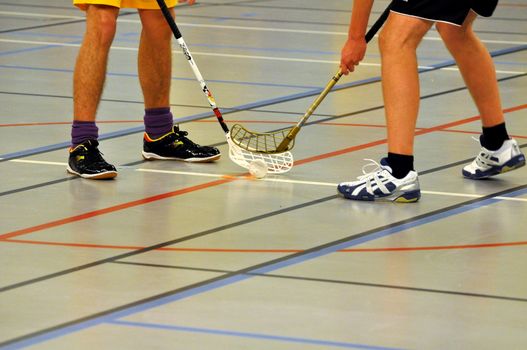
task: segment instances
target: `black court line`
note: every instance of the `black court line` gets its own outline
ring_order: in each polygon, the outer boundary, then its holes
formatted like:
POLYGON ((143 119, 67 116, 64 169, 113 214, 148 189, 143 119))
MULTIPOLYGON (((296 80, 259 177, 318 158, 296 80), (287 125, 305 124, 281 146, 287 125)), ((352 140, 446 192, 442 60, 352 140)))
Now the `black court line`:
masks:
MULTIPOLYGON (((438 172, 446 169, 470 163, 474 158, 474 157, 463 160, 457 161, 452 163, 437 167, 428 169, 423 171, 418 171, 419 175, 426 175, 426 174, 438 172)), ((527 147, 527 143, 519 144, 519 148, 525 148, 527 147)), ((489 180, 488 178, 487 181, 489 180)))
MULTIPOLYGON (((479 198, 470 200, 413 217, 358 233, 299 252, 248 267, 216 277, 169 291, 120 306, 88 316, 47 328, 5 341, 0 346, 7 345, 48 333, 84 323, 88 321, 98 319, 151 302, 178 294, 197 289, 241 276, 267 267, 279 265, 279 264, 315 254, 315 253, 361 238, 371 236, 380 231, 404 225, 411 224, 430 217, 458 209, 467 206, 471 206, 476 204, 499 196, 503 196, 517 191, 526 189, 527 185, 524 185, 498 192, 479 198)), ((167 242, 161 244, 119 255, 79 267, 80 269, 84 269, 138 254, 168 245, 167 242)), ((311 205, 322 203, 336 198, 338 196, 331 196, 282 210, 291 211, 292 208, 299 207, 305 207, 305 204, 311 203, 311 205)), ((14 285, 1 288, 0 292, 10 289, 14 289, 14 285)), ((52 276, 57 277, 63 275, 63 271, 47 276, 52 276)), ((270 217, 267 213, 259 217, 270 217)), ((229 224, 221 227, 231 226, 235 224, 229 224)), ((43 280, 49 278, 37 278, 43 280)), ((247 221, 252 219, 242 220, 247 221)), ((207 230, 212 231, 217 229, 207 230)), ((69 271, 74 269, 64 270, 69 271)))
MULTIPOLYGON (((77 19, 79 20, 74 20, 54 23, 16 28, 9 29, 5 30, 0 30, 0 34, 10 33, 15 32, 37 29, 80 23, 85 22, 85 19, 77 19)), ((75 10, 77 8, 73 5, 70 7, 44 6, 40 5, 18 4, 6 3, 0 3, 0 5, 5 5, 19 7, 29 7, 34 8, 38 7, 42 8, 46 8, 75 10)), ((244 1, 238 1, 221 4, 202 4, 196 3, 196 7, 206 7, 215 6, 232 5, 264 1, 266 0, 246 0, 244 1)), ((121 17, 131 15, 136 15, 137 11, 131 12, 121 10, 118 17, 121 17)), ((184 8, 189 8, 193 7, 187 4, 184 4, 176 7, 176 12, 184 8)))
MULTIPOLYGON (((352 8, 346 9, 333 9, 327 8, 305 7, 284 6, 262 5, 257 5, 243 4, 224 4, 233 7, 242 7, 257 8, 270 9, 282 11, 286 10, 299 11, 310 11, 318 13, 325 12, 336 13, 351 14, 352 8)), ((501 17, 493 16, 491 17, 484 17, 483 20, 500 20, 525 22, 527 18, 501 17)), ((375 10, 370 13, 374 15, 378 14, 380 15, 383 11, 375 11, 375 10)))
MULTIPOLYGON (((304 123, 304 126, 314 125, 325 122, 333 121, 341 118, 348 117, 361 114, 384 109, 384 104, 352 112, 336 115, 330 117, 304 123)), ((433 93, 426 95, 421 96, 419 100, 424 100, 448 94, 465 90, 469 89, 465 86, 461 86, 463 87, 454 88, 433 93)), ((497 80, 498 82, 502 82, 519 78, 527 77, 527 73, 519 74, 498 79, 497 80)), ((271 132, 281 130, 285 128, 280 128, 271 131, 271 132)), ((251 110, 258 111, 258 109, 248 109, 251 110)))
POLYGON ((22 7, 39 8, 52 9, 71 10, 75 10, 75 9, 74 5, 68 6, 69 7, 64 6, 44 5, 36 3, 34 4, 22 4, 18 3, 0 2, 0 6, 5 6, 22 7))
MULTIPOLYGON (((331 279, 305 277, 289 275, 256 273, 247 273, 246 275, 262 277, 313 282, 359 286, 378 288, 413 291, 418 292, 432 293, 470 297, 493 299, 520 302, 527 302, 527 298, 511 297, 498 295, 456 291, 414 287, 395 285, 362 282, 331 279)), ((202 268, 198 268, 182 266, 146 263, 123 261, 115 261, 111 263, 147 267, 173 269, 205 272, 222 273, 226 274, 235 272, 231 270, 225 270, 202 268)))
MULTIPOLYGON (((2 288, 0 288, 1 293, 5 288, 9 288, 5 290, 7 290, 15 288, 20 284, 20 286, 33 283, 50 278, 55 277, 55 275, 59 276, 66 273, 77 271, 78 268, 71 269, 67 269, 64 273, 60 272, 50 275, 45 276, 31 280, 2 288), (47 277, 51 275, 53 277, 47 277)), ((166 246, 162 244, 170 245, 175 243, 169 243, 165 242, 160 244, 162 245, 158 245, 148 248, 144 248, 148 251, 161 247, 166 246)), ((89 264, 79 267, 82 271, 82 269, 98 265, 100 263, 95 263, 89 264)), ((527 74, 523 74, 516 77, 524 76, 527 74)), ((331 199, 336 196, 331 197, 325 197, 331 199)), ((273 216, 278 214, 269 214, 273 216)), ((508 77, 508 79, 512 79, 512 77, 508 77)), ((65 178, 64 181, 68 181, 65 178)), ((279 212, 273 212, 276 213, 281 213, 279 212)), ((355 85, 358 86, 360 85, 355 85)), ((48 152, 50 151, 45 151, 48 152)), ((44 153, 46 152, 41 152, 44 153)), ((36 186, 38 185, 33 185, 36 186)), ((171 242, 173 241, 168 241, 171 242)))
MULTIPOLYGON (((242 220, 229 224, 210 229, 200 232, 140 249, 90 263, 67 269, 54 273, 6 286, 0 288, 0 292, 6 291, 32 284, 89 268, 140 254, 161 248, 209 235, 221 231, 251 223, 300 209, 305 208, 338 198, 338 195, 332 195, 289 207, 267 213, 242 220)), ((493 195, 489 195, 458 204, 447 208, 450 210, 455 207, 464 205, 462 203, 475 203, 495 196, 499 196, 503 193, 511 192, 512 190, 504 190, 493 195)), ((421 215, 415 218, 421 218, 421 215)), ((512 189, 517 190, 518 188, 512 189)), ((431 212, 436 213, 437 211, 431 212)), ((426 216, 427 214, 422 214, 426 216)), ((431 171, 426 172, 430 173, 431 171)))
POLYGON ((16 28, 9 29, 5 30, 1 30, 0 33, 1 34, 16 32, 28 30, 46 28, 51 27, 60 26, 85 22, 83 18, 78 20, 74 20, 61 22, 51 23, 40 25, 31 26, 16 28))
MULTIPOLYGON (((341 26, 347 27, 350 23, 303 21, 263 19, 257 18, 236 17, 224 16, 217 16, 199 15, 184 13, 179 15, 182 17, 188 17, 212 19, 219 19, 217 18, 232 20, 256 22, 279 23, 289 23, 318 25, 341 26)), ((198 2, 193 6, 185 4, 176 7, 176 11, 186 8, 199 8, 217 6, 238 6, 256 7, 253 5, 242 5, 245 3, 258 2, 262 2, 267 0, 250 0, 246 1, 217 4, 202 4, 198 2)), ((57 9, 64 9, 68 10, 75 9, 73 5, 69 7, 52 6, 5 3, 0 3, 2 5, 21 7, 57 9)), ((525 35, 527 33, 523 32, 487 31, 489 30, 475 30, 476 33, 489 34, 520 35, 525 35)), ((493 19, 499 20, 524 21, 526 19, 518 18, 510 18, 490 17, 493 19)), ((66 22, 54 24, 49 26, 62 25, 74 23, 83 22, 83 20, 75 20, 77 21, 66 22)), ((13 31, 42 28, 40 26, 36 26, 12 30, 13 31)), ((380 14, 382 12, 372 11, 372 15, 380 14)), ((351 10, 333 10, 352 13, 351 12, 351 10)), ((274 7, 278 9, 282 9, 282 7, 274 7)), ((136 14, 136 12, 132 12, 129 14, 136 14)), ((260 6, 264 8, 269 6, 260 6)), ((433 27, 431 30, 436 31, 433 27)), ((298 8, 290 8, 294 9, 298 10, 298 8)), ((317 9, 311 9, 314 11, 317 9)), ((323 10, 330 11, 328 9, 323 10)), ((0 33, 4 33, 2 30, 0 33)))
MULTIPOLYGON (((3 192, 0 192, 0 197, 45 187, 68 181, 74 179, 81 179, 78 177, 68 177, 66 178, 58 179, 15 189, 3 192)), ((385 109, 383 104, 379 106, 373 107, 352 112, 326 118, 306 123, 305 126, 318 124, 324 122, 332 121, 341 118, 365 113, 377 110, 385 109)), ((471 161, 474 158, 469 158, 424 171, 419 171, 419 175, 423 175, 447 169, 452 167, 461 165, 471 161)), ((422 96, 421 100, 439 96, 468 89, 466 86, 422 96)), ((527 73, 498 79, 498 81, 502 81, 514 79, 527 76, 527 73)), ((139 160, 133 162, 121 165, 121 167, 132 166, 144 163, 144 160, 139 160)), ((271 113, 281 113, 286 114, 286 113, 299 115, 302 113, 272 111, 268 111, 271 113)), ((225 141, 217 143, 209 145, 216 147, 226 145, 225 141)), ((523 148, 527 146, 527 143, 519 146, 523 148)), ((262 110, 252 110, 258 113, 262 110)), ((40 153, 46 153, 47 151, 40 153)))
MULTIPOLYGON (((30 93, 7 91, 0 91, 0 94, 18 96, 33 97, 66 99, 71 100, 74 98, 69 95, 60 95, 37 93, 30 93)), ((138 104, 144 105, 144 101, 133 100, 115 99, 102 98, 100 102, 111 103, 138 104)), ((274 114, 288 114, 298 116, 303 114, 305 112, 300 112, 278 111, 263 109, 253 110, 259 113, 274 114)), ((211 107, 204 105, 178 104, 172 103, 169 105, 172 107, 180 107, 202 109, 209 109, 211 107)), ((254 109, 239 109, 228 107, 224 107, 220 106, 220 110, 236 112, 251 111, 254 109)), ((312 116, 330 117, 334 115, 321 113, 313 113, 312 116)))
MULTIPOLYGON (((49 181, 19 188, 2 192, 0 192, 0 197, 23 192, 37 189, 65 182, 75 180, 81 180, 82 178, 78 176, 70 175, 66 177, 49 181)), ((117 166, 119 171, 119 167, 129 167, 145 163, 147 161, 143 159, 136 161, 117 166)))
MULTIPOLYGON (((68 95, 61 95, 38 93, 15 92, 11 91, 0 91, 0 94, 29 97, 55 98, 60 99, 65 99, 72 100, 74 96, 68 95)), ((117 103, 132 104, 139 104, 143 105, 145 101, 117 99, 101 98, 101 102, 117 103)), ((202 105, 180 104, 175 104, 171 103, 170 106, 173 107, 186 107, 204 109, 210 109, 210 107, 202 105)))
MULTIPOLYGON (((10 33, 35 29, 45 28, 65 25, 85 22, 85 19, 76 19, 78 20, 73 20, 61 22, 51 23, 40 25, 31 26, 18 28, 9 29, 0 31, 0 34, 10 33)), ((133 14, 136 14, 132 12, 121 12, 123 13, 119 13, 118 17, 121 17, 133 14)))
MULTIPOLYGON (((179 4, 175 9, 192 8, 196 8, 213 6, 232 5, 239 4, 257 2, 266 1, 268 0, 248 0, 236 1, 224 3, 202 3, 198 1, 192 6, 185 3, 179 4)), ((66 6, 44 5, 36 3, 32 4, 24 4, 5 2, 0 2, 0 6, 26 7, 33 8, 57 9, 66 10, 75 10, 79 11, 73 4, 70 6, 66 6)), ((131 13, 136 13, 135 11, 131 13)))
POLYGON ((332 195, 281 209, 252 217, 235 222, 210 229, 147 247, 118 255, 75 267, 67 269, 50 274, 2 287, 0 287, 0 292, 4 292, 39 282, 69 274, 107 263, 144 253, 164 247, 203 237, 215 233, 269 218, 297 210, 320 204, 337 198, 337 195, 332 195))
MULTIPOLYGON (((319 21, 297 20, 286 20, 274 19, 251 17, 244 17, 222 16, 201 15, 185 13, 183 14, 179 14, 179 18, 197 18, 217 20, 219 18, 223 20, 227 20, 247 22, 275 23, 288 24, 296 24, 317 25, 332 26, 343 27, 347 28, 349 26, 349 22, 325 22, 319 21)), ((480 34, 493 34, 516 35, 527 35, 527 32, 512 32, 483 30, 475 29, 474 32, 480 34)), ((437 32, 434 26, 430 31, 437 32)))
MULTIPOLYGON (((246 110, 250 110, 280 103, 289 102, 318 95, 320 94, 318 89, 315 91, 298 95, 298 94, 286 96, 278 99, 260 101, 251 104, 251 106, 243 108, 233 108, 223 111, 222 115, 226 115, 246 110)), ((334 87, 332 92, 341 91, 361 86, 377 83, 381 81, 381 77, 376 77, 374 78, 368 79, 357 84, 346 84, 342 86, 338 86, 334 87)), ((527 44, 515 47, 496 51, 490 53, 492 57, 497 57, 520 52, 527 50, 527 44)), ((27 153, 23 155, 20 155, 15 158, 4 159, 0 159, 0 163, 12 159, 18 159, 57 150, 62 148, 61 144, 60 146, 48 147, 44 149, 27 153)), ((454 59, 440 64, 435 65, 430 68, 418 70, 420 74, 431 72, 456 65, 454 59)), ((128 129, 126 132, 117 132, 110 136, 107 136, 103 139, 112 139, 138 133, 142 131, 128 129)), ((200 120, 214 117, 212 110, 210 113, 206 113, 201 117, 192 119, 192 121, 200 120)), ((514 77, 524 76, 526 73, 525 73, 514 77)), ((507 78, 512 79, 512 77, 507 78)))

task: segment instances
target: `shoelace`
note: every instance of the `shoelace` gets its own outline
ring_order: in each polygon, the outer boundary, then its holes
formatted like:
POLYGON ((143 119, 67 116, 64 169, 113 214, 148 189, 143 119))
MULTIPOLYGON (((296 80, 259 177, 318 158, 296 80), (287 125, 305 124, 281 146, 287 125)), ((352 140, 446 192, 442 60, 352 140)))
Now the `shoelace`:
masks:
POLYGON ((187 131, 175 130, 174 131, 175 137, 175 141, 180 141, 184 143, 184 144, 193 148, 198 148, 199 146, 185 136, 189 135, 187 131))
POLYGON ((374 192, 373 185, 375 185, 384 193, 388 193, 389 191, 379 176, 379 173, 383 171, 387 171, 381 164, 376 161, 372 159, 363 159, 366 161, 370 161, 370 163, 364 165, 362 168, 363 175, 362 175, 357 178, 361 181, 365 181, 366 191, 371 194, 374 192), (367 170, 372 169, 369 171, 367 170))
POLYGON ((104 164, 104 165, 108 164, 104 159, 102 156, 103 156, 103 154, 98 148, 94 148, 91 150, 90 150, 84 146, 84 147, 86 150, 87 151, 86 154, 90 161, 97 164, 104 164))
MULTIPOLYGON (((496 162, 490 159, 491 155, 489 151, 484 148, 478 153, 478 154, 474 160, 475 164, 480 168, 486 168, 496 163, 496 162)), ((480 139, 473 136, 471 138, 479 144, 480 144, 480 139)))
POLYGON ((372 177, 375 177, 375 174, 379 172, 382 169, 384 169, 381 164, 376 161, 372 159, 365 159, 363 160, 371 162, 362 166, 362 171, 363 175, 356 177, 360 180, 365 180, 372 177))

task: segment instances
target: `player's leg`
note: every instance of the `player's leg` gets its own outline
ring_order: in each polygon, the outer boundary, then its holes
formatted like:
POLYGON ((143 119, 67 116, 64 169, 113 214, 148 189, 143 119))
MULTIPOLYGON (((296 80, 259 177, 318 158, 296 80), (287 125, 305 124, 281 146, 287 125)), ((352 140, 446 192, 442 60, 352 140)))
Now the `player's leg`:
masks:
POLYGON ((120 10, 115 7, 99 5, 88 5, 86 9, 86 31, 76 60, 73 83, 74 119, 72 127, 72 146, 70 150, 69 164, 67 170, 73 174, 92 179, 112 178, 117 175, 115 167, 104 160, 98 150, 98 129, 95 122, 97 109, 100 101, 104 85, 109 50, 115 34, 117 16, 120 10))
POLYGON ((420 99, 420 91, 416 50, 422 39, 433 23, 429 21, 392 12, 379 38, 379 44, 381 53, 382 71, 382 88, 385 105, 385 112, 388 131, 388 145, 389 159, 394 158, 392 162, 394 175, 400 179, 413 169, 413 150, 415 127, 419 109, 420 99))
POLYGON ((357 181, 339 184, 338 191, 347 199, 367 200, 381 199, 402 202, 413 202, 419 199, 420 193, 417 175, 413 168, 413 141, 420 100, 416 52, 417 47, 433 22, 392 12, 389 17, 380 35, 379 42, 382 60, 382 85, 388 131, 388 157, 383 159, 373 172, 357 181))
POLYGON ((474 32, 472 28, 473 23, 477 16, 472 10, 467 16, 462 26, 455 26, 443 23, 437 23, 437 29, 450 52, 455 59, 466 84, 477 107, 481 117, 483 128, 483 132, 480 138, 482 149, 474 162, 463 169, 463 175, 469 178, 478 179, 485 178, 523 166, 526 159, 520 151, 516 141, 509 138, 506 130, 494 65, 491 56, 474 32))
POLYGON ((138 67, 140 82, 144 97, 145 105, 145 114, 144 118, 145 126, 143 157, 147 159, 161 159, 180 160, 190 162, 209 162, 220 158, 220 151, 213 147, 199 146, 187 138, 187 132, 179 130, 174 124, 169 102, 171 82, 172 51, 171 40, 173 35, 160 10, 144 10, 139 10, 142 27, 138 58, 138 67))

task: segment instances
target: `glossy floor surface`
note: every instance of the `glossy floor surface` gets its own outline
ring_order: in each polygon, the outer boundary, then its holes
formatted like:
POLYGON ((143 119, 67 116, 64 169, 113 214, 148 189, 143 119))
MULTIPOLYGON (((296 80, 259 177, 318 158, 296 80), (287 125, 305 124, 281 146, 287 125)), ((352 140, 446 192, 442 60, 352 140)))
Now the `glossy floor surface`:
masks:
MULTIPOLYGON (((355 73, 342 79, 299 134, 293 151, 296 163, 290 172, 257 180, 247 176, 247 171, 229 160, 225 137, 178 47, 174 45, 172 110, 179 124, 198 143, 218 146, 224 157, 212 164, 141 160, 143 108, 136 67, 137 45, 141 28, 138 15, 132 10, 122 10, 109 64, 106 88, 99 111, 100 148, 108 161, 117 165, 120 176, 111 181, 91 181, 69 176, 65 171, 72 113, 72 71, 85 26, 84 15, 66 0, 0 0, 0 349, 333 349, 527 349, 527 166, 484 182, 463 179, 460 169, 477 154, 480 125, 477 111, 455 65, 434 30, 429 31, 418 52, 422 95, 415 153, 423 197, 415 204, 352 202, 336 196, 336 184, 359 176, 366 159, 380 159, 387 150, 377 39, 373 40, 363 63, 355 73)), ((201 0, 195 5, 177 7, 177 22, 229 125, 240 123, 258 132, 274 130, 296 123, 336 70, 347 31, 351 1, 279 0, 201 0)), ((524 151, 527 143, 527 4, 522 0, 503 0, 492 19, 477 19, 475 29, 494 57, 508 129, 524 151)), ((376 1, 371 24, 388 2, 376 1)))

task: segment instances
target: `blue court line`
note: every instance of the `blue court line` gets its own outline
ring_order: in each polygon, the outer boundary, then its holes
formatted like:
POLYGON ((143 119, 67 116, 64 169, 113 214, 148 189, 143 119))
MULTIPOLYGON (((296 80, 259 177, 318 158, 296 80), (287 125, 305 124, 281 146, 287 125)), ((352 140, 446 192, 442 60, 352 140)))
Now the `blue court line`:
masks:
MULTIPOLYGON (((227 80, 208 80, 207 82, 239 85, 254 86, 273 87, 286 88, 309 89, 313 89, 317 88, 316 86, 296 85, 287 84, 269 83, 263 83, 243 81, 227 80)), ((44 71, 48 72, 69 73, 73 73, 73 69, 50 68, 29 66, 11 65, 0 64, 0 68, 8 69, 12 69, 34 71, 44 71)), ((124 77, 128 77, 137 78, 139 74, 131 73, 125 73, 107 72, 107 76, 124 77)), ((179 81, 196 81, 195 78, 173 77, 172 76, 172 80, 179 81)))
MULTIPOLYGON (((247 104, 236 106, 230 109, 222 108, 223 111, 247 110, 285 102, 296 99, 309 97, 319 94, 324 88, 319 88, 303 92, 270 99, 262 100, 247 104)), ((65 148, 69 146, 69 141, 31 149, 0 155, 0 162, 11 159, 24 157, 65 148)), ((99 135, 99 140, 103 140, 127 135, 144 131, 144 126, 139 126, 125 129, 118 131, 99 135)), ((333 92, 362 84, 366 84, 381 81, 381 76, 360 80, 338 85, 333 88, 333 92)), ((214 113, 210 111, 175 119, 175 123, 183 123, 207 118, 214 117, 214 113)), ((527 50, 527 45, 518 46, 494 51, 490 53, 492 57, 527 50)), ((422 68, 418 70, 421 73, 435 70, 450 66, 456 63, 453 59, 433 65, 428 68, 422 68)))
MULTIPOLYGON (((280 52, 293 53, 311 54, 335 56, 335 61, 340 53, 339 51, 304 50, 300 49, 266 48, 254 47, 250 46, 234 45, 208 44, 198 43, 193 43, 192 47, 220 48, 218 49, 236 49, 248 51, 280 52)), ((9 33, 9 35, 14 36, 37 37, 49 37, 72 38, 82 40, 82 36, 78 35, 51 34, 45 33, 17 32, 9 33)), ((122 42, 137 43, 140 33, 136 32, 126 32, 128 33, 119 34, 114 40, 115 43, 122 42), (135 36, 138 38, 131 39, 127 39, 131 36, 135 36)), ((516 65, 521 66, 526 64, 523 62, 494 61, 495 64, 500 65, 516 65)), ((419 61, 431 61, 435 62, 438 61, 439 57, 435 57, 419 56, 419 61)), ((368 54, 368 57, 373 58, 380 58, 380 54, 368 54)))
POLYGON ((49 33, 37 32, 39 33, 33 32, 9 32, 11 33, 6 33, 10 36, 14 36, 33 37, 44 37, 61 38, 76 39, 81 40, 83 39, 83 35, 63 34, 49 33))
POLYGON ((295 343, 333 347, 354 349, 373 350, 401 350, 399 348, 375 346, 353 343, 329 341, 314 339, 294 337, 280 336, 258 333, 243 332, 223 330, 203 328, 190 327, 170 325, 138 322, 120 321, 111 321, 110 324, 133 327, 157 329, 181 332, 185 332, 216 335, 266 340, 295 343))
MULTIPOLYGON (((48 45, 38 46, 34 47, 21 49, 5 51, 0 52, 0 56, 6 56, 21 53, 38 51, 47 49, 52 48, 56 48, 63 47, 65 46, 49 44, 51 45, 48 45)), ((81 42, 77 42, 75 43, 79 43, 81 42)))
MULTIPOLYGON (((413 221, 394 224, 386 228, 364 233, 355 238, 349 237, 322 245, 311 249, 307 252, 296 253, 284 258, 280 258, 262 264, 264 266, 245 269, 227 275, 221 275, 213 279, 189 286, 185 289, 174 292, 168 292, 156 297, 152 297, 140 304, 128 306, 113 312, 71 325, 52 330, 26 338, 0 348, 6 350, 20 349, 77 332, 101 324, 114 322, 119 319, 211 291, 256 277, 260 274, 264 274, 320 257, 367 242, 386 237, 440 220, 504 201, 500 198, 491 197, 484 199, 471 200, 467 204, 431 214, 426 214, 422 217, 413 221)), ((499 194, 500 197, 519 197, 527 194, 527 186, 505 194, 499 194)))

